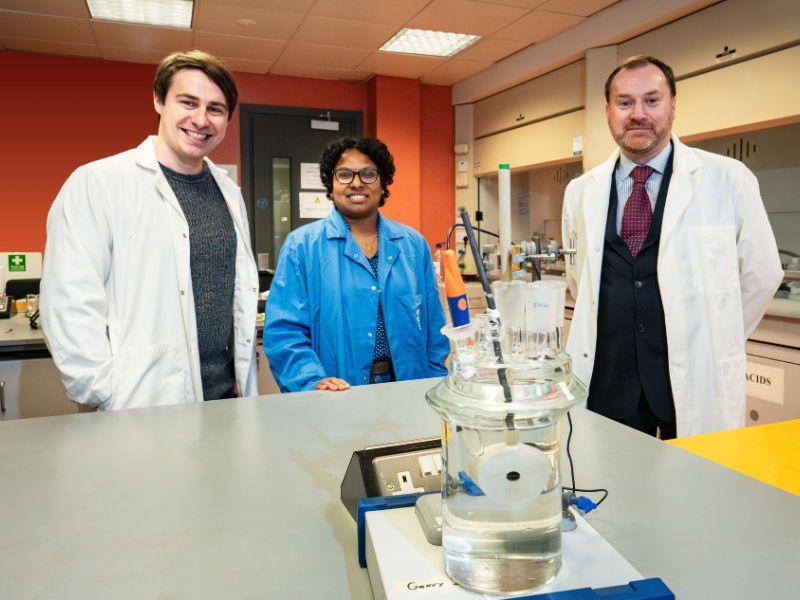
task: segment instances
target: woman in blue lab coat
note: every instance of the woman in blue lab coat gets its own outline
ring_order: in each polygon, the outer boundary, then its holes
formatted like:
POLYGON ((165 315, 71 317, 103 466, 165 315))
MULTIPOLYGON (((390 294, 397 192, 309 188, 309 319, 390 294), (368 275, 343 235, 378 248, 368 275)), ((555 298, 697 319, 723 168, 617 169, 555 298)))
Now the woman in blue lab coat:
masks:
POLYGON ((334 207, 329 216, 293 231, 284 242, 267 304, 263 343, 274 376, 282 391, 343 390, 355 385, 440 376, 446 373, 444 362, 450 350, 448 340, 439 332, 445 322, 426 239, 411 228, 382 216, 378 208, 385 204, 396 168, 388 148, 377 138, 346 138, 330 143, 321 157, 320 176, 334 207))

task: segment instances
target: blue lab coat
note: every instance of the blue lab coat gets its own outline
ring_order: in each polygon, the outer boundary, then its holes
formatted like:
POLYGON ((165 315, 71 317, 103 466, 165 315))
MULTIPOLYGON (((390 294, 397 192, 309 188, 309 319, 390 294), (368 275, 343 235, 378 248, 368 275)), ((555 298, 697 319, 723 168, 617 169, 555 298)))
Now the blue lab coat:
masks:
POLYGON ((341 378, 353 385, 367 385, 374 351, 379 299, 382 307, 395 375, 398 381, 446 375, 444 362, 450 350, 449 341, 439 332, 445 323, 429 249, 423 237, 411 228, 379 215, 379 262, 377 278, 338 211, 334 209, 328 217, 293 231, 284 242, 267 303, 263 345, 275 379, 283 391, 312 390, 321 379, 333 376, 341 378))

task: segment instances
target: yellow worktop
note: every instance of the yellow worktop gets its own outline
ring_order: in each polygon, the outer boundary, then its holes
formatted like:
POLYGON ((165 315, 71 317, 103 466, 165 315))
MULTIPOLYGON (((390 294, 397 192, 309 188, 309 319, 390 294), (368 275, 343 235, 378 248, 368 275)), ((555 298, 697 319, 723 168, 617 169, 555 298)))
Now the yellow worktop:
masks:
POLYGON ((800 419, 750 427, 734 430, 675 439, 669 442, 676 446, 712 461, 789 492, 800 495, 800 419))

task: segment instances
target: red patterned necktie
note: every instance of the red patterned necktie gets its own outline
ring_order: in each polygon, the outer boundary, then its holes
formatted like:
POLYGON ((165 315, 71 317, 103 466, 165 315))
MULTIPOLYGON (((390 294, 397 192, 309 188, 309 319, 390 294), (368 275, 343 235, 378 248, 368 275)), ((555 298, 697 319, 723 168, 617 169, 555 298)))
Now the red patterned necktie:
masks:
POLYGON ((621 231, 621 238, 628 246, 634 258, 638 255, 646 239, 652 218, 652 207, 646 189, 645 184, 653 172, 653 168, 648 166, 638 166, 633 169, 632 176, 634 184, 632 192, 624 207, 621 231))

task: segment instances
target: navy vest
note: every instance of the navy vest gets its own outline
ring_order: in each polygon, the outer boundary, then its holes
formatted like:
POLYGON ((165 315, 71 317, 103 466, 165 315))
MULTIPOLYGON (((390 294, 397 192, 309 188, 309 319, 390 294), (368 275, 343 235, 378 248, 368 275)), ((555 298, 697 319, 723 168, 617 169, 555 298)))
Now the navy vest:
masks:
POLYGON ((643 394, 656 416, 663 421, 674 421, 674 405, 670 385, 665 324, 657 277, 657 262, 663 213, 672 172, 673 151, 664 171, 654 212, 646 240, 638 256, 634 259, 628 247, 616 231, 617 189, 614 175, 612 180, 605 236, 599 295, 596 352, 587 405, 589 409, 610 418, 621 419, 632 416, 643 394))

